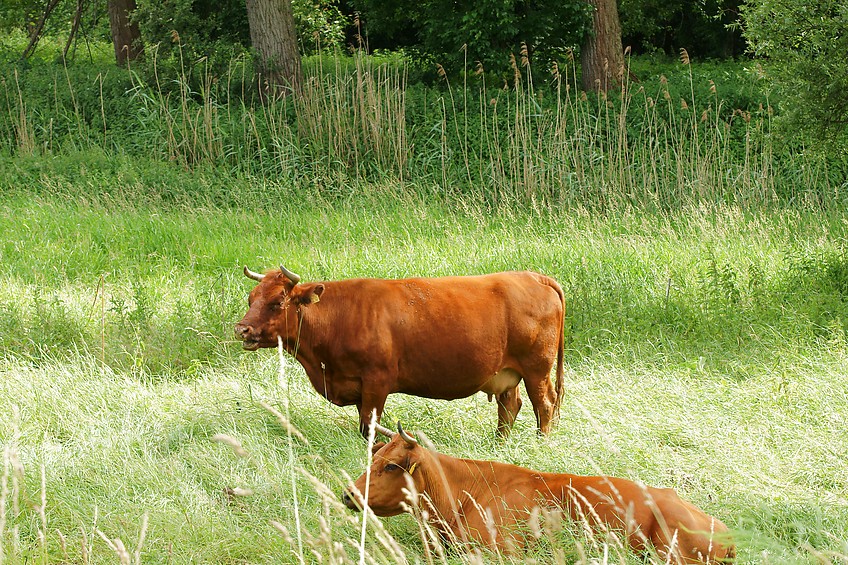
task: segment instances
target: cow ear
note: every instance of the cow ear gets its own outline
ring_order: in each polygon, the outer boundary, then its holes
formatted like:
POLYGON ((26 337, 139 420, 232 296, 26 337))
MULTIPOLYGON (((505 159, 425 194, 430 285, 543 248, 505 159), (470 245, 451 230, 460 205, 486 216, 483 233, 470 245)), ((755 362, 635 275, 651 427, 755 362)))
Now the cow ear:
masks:
POLYGON ((404 459, 402 467, 408 472, 410 472, 410 469, 414 469, 414 468, 417 464, 417 462, 413 462, 408 454, 404 459))
POLYGON ((386 442, 376 442, 372 447, 372 455, 376 454, 380 449, 386 445, 386 442))
POLYGON ((320 297, 324 291, 325 287, 324 284, 314 284, 304 285, 302 284, 297 287, 298 293, 295 299, 300 304, 313 304, 320 301, 320 297))

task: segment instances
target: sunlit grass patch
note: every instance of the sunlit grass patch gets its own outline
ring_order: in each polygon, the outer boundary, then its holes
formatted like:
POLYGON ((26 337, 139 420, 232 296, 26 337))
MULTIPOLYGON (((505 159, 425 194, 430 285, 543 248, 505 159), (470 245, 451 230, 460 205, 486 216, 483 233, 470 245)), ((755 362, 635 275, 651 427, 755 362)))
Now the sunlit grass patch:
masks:
MULTIPOLYGON (((601 215, 580 208, 492 209, 472 200, 449 201, 386 193, 335 203, 309 195, 280 204, 259 200, 253 208, 142 204, 116 198, 94 206, 73 204, 63 192, 52 198, 8 198, 2 202, 0 227, 0 440, 18 457, 18 510, 13 509, 12 453, 5 458, 7 491, 2 546, 10 563, 46 553, 49 561, 83 561, 82 544, 91 562, 115 562, 116 551, 95 531, 122 542, 132 558, 138 548, 144 561, 291 562, 331 547, 339 562, 358 561, 361 519, 335 507, 331 499, 365 467, 365 446, 358 434, 354 407, 336 408, 316 394, 297 363, 287 358, 282 375, 276 352, 243 352, 232 334, 253 283, 241 274, 242 264, 261 271, 284 263, 308 280, 484 273, 503 269, 534 269, 555 277, 565 288, 567 307, 566 393, 559 426, 549 438, 537 438, 532 412, 526 404, 509 439, 495 439, 496 407, 481 395, 448 403, 392 394, 386 405, 386 418, 426 432, 442 451, 457 456, 506 461, 540 470, 586 474, 607 473, 672 488, 727 523, 739 538, 741 562, 807 563, 819 551, 845 555, 847 475, 840 454, 848 450, 843 432, 848 405, 842 381, 846 361, 844 259, 845 226, 840 210, 767 208, 757 212, 724 205, 657 214, 632 209, 601 215), (294 439, 261 401, 281 410, 309 443, 294 439), (249 455, 243 458, 212 439, 220 433, 236 439, 249 455)), ((565 562, 587 559, 635 562, 634 555, 616 553, 610 541, 583 539, 577 529, 540 542, 529 556, 548 563, 564 550, 565 562)), ((418 524, 408 516, 380 521, 411 563, 426 555, 418 524)), ((368 547, 377 562, 391 562, 393 554, 376 539, 375 522, 367 530, 368 547)), ((474 557, 448 553, 448 562, 476 562, 474 557)), ((483 562, 502 560, 485 553, 483 562)))
MULTIPOLYGON (((60 558, 60 531, 73 556, 87 539, 92 562, 110 562, 115 553, 95 531, 122 540, 131 554, 137 546, 146 561, 180 558, 296 563, 298 551, 293 513, 298 510, 303 551, 328 549, 328 539, 337 540, 338 564, 358 559, 359 519, 339 507, 336 498, 349 477, 364 469, 365 445, 358 435, 354 411, 331 406, 313 391, 301 369, 288 361, 281 373, 274 355, 252 355, 248 363, 203 370, 190 382, 152 380, 105 370, 94 357, 38 366, 8 358, 2 362, 3 410, 13 415, 2 427, 4 444, 24 466, 16 490, 22 514, 11 513, 11 489, 7 495, 5 553, 13 559, 39 548, 40 468, 45 470, 47 553, 60 558), (294 437, 258 401, 266 401, 281 412, 288 401, 288 418, 309 444, 294 437), (241 456, 214 438, 222 433, 244 448, 241 456), (285 527, 289 537, 280 535, 272 521, 285 527), (140 547, 137 542, 145 523, 145 538, 140 547)), ((840 416, 848 402, 844 394, 828 394, 846 359, 823 350, 814 357, 791 359, 794 395, 767 377, 738 381, 685 370, 627 369, 585 363, 571 369, 561 423, 549 439, 537 438, 532 414, 522 412, 513 435, 499 443, 492 432, 496 410, 481 395, 451 403, 391 395, 386 417, 429 432, 440 450, 459 456, 506 461, 542 470, 586 474, 607 473, 677 489, 684 496, 728 523, 739 538, 741 562, 805 562, 809 550, 843 552, 837 540, 844 529, 846 477, 838 454, 845 448, 840 416)), ((611 540, 583 538, 578 525, 531 546, 531 558, 575 563, 582 556, 639 562, 629 551, 621 552, 611 540)), ((372 536, 390 536, 411 562, 424 550, 418 526, 409 518, 385 519, 386 535, 372 522, 368 530, 367 552, 380 564, 394 560, 372 536)), ((477 562, 473 557, 448 553, 448 562, 477 562)), ((485 562, 500 561, 498 556, 482 554, 485 562)), ((7 477, 15 472, 7 457, 7 477)))

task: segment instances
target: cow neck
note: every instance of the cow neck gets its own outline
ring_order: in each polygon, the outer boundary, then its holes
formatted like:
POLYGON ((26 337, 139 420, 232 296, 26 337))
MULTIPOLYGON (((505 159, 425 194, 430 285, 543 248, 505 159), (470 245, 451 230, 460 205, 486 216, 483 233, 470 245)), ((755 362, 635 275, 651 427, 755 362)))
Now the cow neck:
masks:
MULTIPOLYGON (((518 483, 530 487, 538 493, 532 496, 538 496, 556 503, 567 498, 570 483, 577 477, 570 475, 558 475, 539 472, 501 462, 454 458, 440 454, 439 458, 444 474, 451 481, 451 492, 447 493, 444 488, 438 489, 445 500, 438 510, 448 512, 445 516, 452 515, 451 502, 462 506, 463 513, 480 511, 473 505, 478 504, 486 506, 494 499, 501 499, 509 505, 509 494, 505 489, 515 488, 515 484, 508 479, 519 478, 518 483)), ((432 474, 439 484, 445 484, 437 470, 432 474)))
POLYGON ((438 516, 433 516, 430 522, 440 522, 450 529, 461 541, 468 541, 469 536, 462 517, 465 513, 476 510, 467 508, 469 495, 478 498, 480 473, 476 471, 477 467, 474 461, 456 458, 442 454, 428 451, 428 463, 422 467, 424 490, 428 496, 438 516))
POLYGON ((329 400, 333 400, 332 382, 326 375, 327 368, 320 355, 321 341, 321 321, 314 319, 314 315, 307 315, 307 307, 298 305, 296 311, 297 328, 294 337, 286 344, 287 349, 304 368, 308 377, 316 390, 323 396, 329 400))
POLYGON ((619 500, 621 485, 614 482, 614 478, 606 477, 600 477, 602 481, 600 490, 595 481, 598 477, 564 474, 548 474, 543 476, 548 487, 548 498, 557 502, 558 506, 569 513, 572 519, 579 519, 578 510, 584 511, 587 504, 591 507, 606 503, 610 496, 619 503, 624 502, 619 500), (606 495, 601 489, 607 486, 610 492, 606 495))
POLYGON ((295 310, 296 314, 296 326, 294 336, 286 340, 286 348, 296 359, 301 359, 309 349, 308 347, 304 347, 304 324, 305 312, 302 305, 297 305, 295 310))
POLYGON ((283 346, 287 352, 296 358, 298 358, 300 351, 303 326, 303 316, 302 307, 299 305, 295 307, 296 317, 296 325, 293 337, 288 337, 283 340, 283 346))

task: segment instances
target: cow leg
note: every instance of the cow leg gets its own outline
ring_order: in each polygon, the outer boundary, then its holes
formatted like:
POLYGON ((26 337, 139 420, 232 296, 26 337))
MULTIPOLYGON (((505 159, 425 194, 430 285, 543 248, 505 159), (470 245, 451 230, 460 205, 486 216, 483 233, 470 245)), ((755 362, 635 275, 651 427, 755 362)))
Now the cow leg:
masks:
POLYGON ((497 396, 498 412, 498 420, 497 431, 499 437, 507 437, 522 405, 518 388, 517 386, 502 393, 497 396))
POLYGON ((525 377, 525 386, 536 416, 537 424, 539 432, 546 435, 550 432, 556 401, 556 393, 547 372, 535 378, 529 378, 525 377))
POLYGON ((362 401, 356 404, 359 412, 359 429, 363 437, 367 438, 372 416, 372 412, 376 411, 376 422, 379 423, 388 393, 381 390, 372 390, 365 388, 362 393, 362 401))

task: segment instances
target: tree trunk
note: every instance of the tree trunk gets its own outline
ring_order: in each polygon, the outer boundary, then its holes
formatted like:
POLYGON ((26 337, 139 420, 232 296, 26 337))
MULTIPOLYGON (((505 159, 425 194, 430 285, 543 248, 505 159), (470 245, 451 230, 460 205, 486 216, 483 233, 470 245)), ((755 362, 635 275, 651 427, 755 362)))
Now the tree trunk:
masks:
POLYGON ((251 42, 259 57, 259 79, 263 96, 286 95, 299 90, 302 80, 301 60, 298 50, 291 0, 246 0, 251 42))
POLYGON ((58 4, 60 0, 48 0, 45 9, 36 25, 30 31, 30 40, 21 57, 23 59, 28 58, 35 50, 38 43, 47 20, 52 12, 58 4))
POLYGON ((77 0, 77 6, 72 25, 66 44, 63 50, 63 59, 67 59, 68 52, 75 39, 80 26, 82 15, 84 8, 84 0, 77 0))
POLYGON ((585 91, 606 91, 621 87, 624 70, 624 59, 621 38, 621 31, 616 0, 588 0, 594 9, 593 18, 593 32, 586 36, 581 51, 582 85, 585 91))
POLYGON ((112 39, 115 52, 116 62, 119 66, 125 66, 127 62, 137 59, 143 51, 140 32, 137 24, 130 21, 129 14, 136 9, 136 0, 108 0, 108 10, 112 39))

